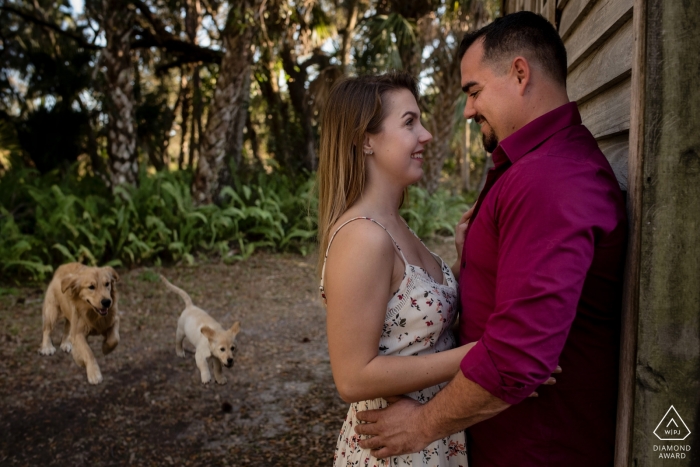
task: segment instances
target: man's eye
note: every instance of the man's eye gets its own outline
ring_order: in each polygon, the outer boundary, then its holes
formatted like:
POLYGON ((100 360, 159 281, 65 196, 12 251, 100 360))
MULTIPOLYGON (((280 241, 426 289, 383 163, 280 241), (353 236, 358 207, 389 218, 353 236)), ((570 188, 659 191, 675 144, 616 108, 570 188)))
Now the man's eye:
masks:
POLYGON ((409 119, 406 121, 406 125, 410 125, 413 124, 413 119, 409 119))
POLYGON ((472 93, 471 92, 470 97, 475 98, 479 92, 480 91, 476 91, 472 93))

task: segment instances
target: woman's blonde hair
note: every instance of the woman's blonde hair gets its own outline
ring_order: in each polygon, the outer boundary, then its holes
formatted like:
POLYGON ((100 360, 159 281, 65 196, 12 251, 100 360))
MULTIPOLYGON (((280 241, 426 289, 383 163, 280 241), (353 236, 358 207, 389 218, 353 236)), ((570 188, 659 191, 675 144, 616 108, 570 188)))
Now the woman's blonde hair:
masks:
POLYGON ((332 227, 337 221, 360 197, 365 187, 366 180, 365 155, 363 149, 365 134, 376 134, 381 132, 384 116, 383 96, 388 92, 403 89, 409 90, 418 101, 419 97, 416 80, 406 72, 395 71, 380 75, 343 79, 333 86, 322 114, 320 134, 319 166, 317 171, 319 200, 318 225, 319 253, 318 271, 319 275, 322 266, 332 227))

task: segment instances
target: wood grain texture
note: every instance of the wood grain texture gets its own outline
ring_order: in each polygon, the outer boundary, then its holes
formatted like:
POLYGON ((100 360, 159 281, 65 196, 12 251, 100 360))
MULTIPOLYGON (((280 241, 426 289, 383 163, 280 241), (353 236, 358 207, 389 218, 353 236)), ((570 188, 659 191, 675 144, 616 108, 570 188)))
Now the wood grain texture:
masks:
POLYGON ((545 0, 545 3, 543 4, 541 14, 556 28, 557 27, 556 22, 556 10, 557 0, 545 0))
POLYGON ((566 39, 591 9, 597 0, 568 0, 565 5, 558 7, 562 11, 560 21, 559 32, 562 39, 566 39))
POLYGON ((671 464, 675 467, 687 467, 700 465, 700 347, 700 208, 700 88, 697 83, 700 42, 700 1, 646 0, 646 37, 644 102, 642 200, 640 226, 640 250, 637 341, 635 368, 635 393, 632 455, 629 464, 638 467, 651 467, 671 464), (671 404, 693 434, 677 444, 690 446, 685 456, 669 462, 660 461, 658 452, 652 450, 653 444, 675 444, 660 441, 653 432, 671 404))
POLYGON ((627 191, 628 187, 628 164, 629 142, 629 132, 624 133, 598 140, 599 149, 604 153, 612 168, 622 191, 627 191))
POLYGON ((604 42, 632 17, 633 0, 598 0, 593 6, 590 11, 580 23, 564 41, 567 50, 568 60, 568 67, 570 71, 604 42))
POLYGON ((643 167, 645 84, 646 76, 646 0, 635 0, 633 12, 633 23, 634 45, 632 57, 630 120, 627 189, 627 207, 629 231, 628 238, 628 247, 623 284, 623 297, 621 323, 620 368, 614 467, 628 467, 631 463, 631 451, 632 447, 636 373, 637 335, 638 321, 640 262, 642 192, 643 188, 643 167))
POLYGON ((621 133, 630 129, 630 112, 631 80, 627 79, 584 103, 579 108, 583 122, 589 129, 596 139, 621 133))
POLYGON ((631 19, 625 24, 597 49, 570 72, 567 79, 567 88, 570 99, 576 101, 580 104, 629 77, 631 73, 634 42, 634 31, 631 19))

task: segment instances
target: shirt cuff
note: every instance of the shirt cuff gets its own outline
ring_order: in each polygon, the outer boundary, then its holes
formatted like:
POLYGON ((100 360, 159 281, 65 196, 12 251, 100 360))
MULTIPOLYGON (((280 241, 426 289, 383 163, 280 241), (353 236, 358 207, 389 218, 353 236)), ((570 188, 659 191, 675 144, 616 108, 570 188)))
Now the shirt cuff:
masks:
POLYGON ((479 385, 491 394, 509 404, 513 405, 519 403, 529 396, 534 391, 537 386, 526 385, 520 382, 514 381, 507 385, 502 376, 494 363, 489 351, 483 341, 479 340, 476 344, 467 354, 460 363, 460 368, 464 376, 468 379, 479 385))

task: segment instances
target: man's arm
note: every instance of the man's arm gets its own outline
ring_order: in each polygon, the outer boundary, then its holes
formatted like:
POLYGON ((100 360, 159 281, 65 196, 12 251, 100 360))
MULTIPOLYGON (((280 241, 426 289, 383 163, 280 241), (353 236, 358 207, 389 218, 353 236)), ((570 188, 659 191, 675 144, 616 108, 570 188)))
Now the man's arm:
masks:
POLYGON ((418 452, 434 441, 445 437, 498 414, 510 406, 458 372, 451 382, 428 403, 423 405, 407 398, 402 398, 381 411, 381 419, 378 411, 363 411, 357 413, 357 418, 362 421, 371 423, 357 425, 354 430, 359 434, 373 436, 360 442, 360 447, 372 449, 371 454, 379 459, 410 452, 418 452))

